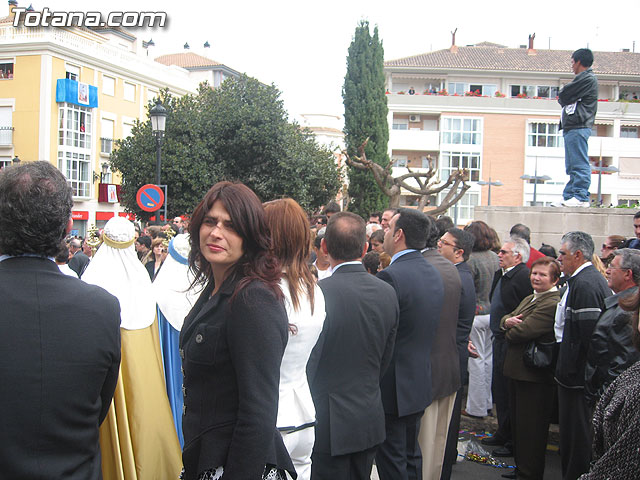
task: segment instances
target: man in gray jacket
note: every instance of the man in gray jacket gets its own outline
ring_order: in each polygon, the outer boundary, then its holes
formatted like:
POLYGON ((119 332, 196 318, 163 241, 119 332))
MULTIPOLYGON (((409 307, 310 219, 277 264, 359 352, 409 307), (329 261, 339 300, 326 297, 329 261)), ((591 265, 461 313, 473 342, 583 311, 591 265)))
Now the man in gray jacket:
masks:
POLYGON ((558 101, 562 107, 562 111, 560 127, 563 131, 565 150, 565 160, 566 172, 570 178, 564 189, 562 205, 570 207, 589 207, 589 190, 591 179, 591 169, 588 156, 588 141, 597 111, 598 89, 598 82, 591 68, 594 58, 591 50, 582 48, 572 53, 571 66, 572 70, 576 76, 573 81, 566 85, 560 90, 558 101))

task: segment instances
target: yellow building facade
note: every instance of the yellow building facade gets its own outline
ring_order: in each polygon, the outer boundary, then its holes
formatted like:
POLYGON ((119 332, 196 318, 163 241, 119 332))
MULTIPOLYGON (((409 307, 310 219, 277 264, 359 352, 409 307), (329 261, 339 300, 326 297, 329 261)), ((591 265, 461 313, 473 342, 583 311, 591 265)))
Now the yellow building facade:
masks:
POLYGON ((67 178, 74 194, 74 231, 83 236, 90 224, 101 226, 112 216, 124 213, 117 200, 120 180, 110 172, 108 162, 114 141, 129 136, 136 120, 146 121, 148 104, 165 88, 174 96, 197 92, 197 80, 184 68, 160 64, 148 56, 147 43, 122 29, 91 30, 83 28, 29 27, 13 27, 11 14, 0 21, 0 167, 19 161, 45 160, 57 166, 67 178))

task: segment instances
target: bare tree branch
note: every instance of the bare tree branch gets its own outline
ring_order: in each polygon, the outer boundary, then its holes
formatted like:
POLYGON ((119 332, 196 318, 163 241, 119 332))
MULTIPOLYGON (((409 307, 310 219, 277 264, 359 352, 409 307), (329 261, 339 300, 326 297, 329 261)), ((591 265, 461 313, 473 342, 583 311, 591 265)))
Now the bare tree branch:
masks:
POLYGON ((347 164, 361 171, 370 170, 378 186, 384 194, 390 198, 390 206, 395 207, 399 205, 400 196, 403 189, 419 196, 419 208, 426 206, 429 197, 450 188, 445 197, 437 208, 428 212, 431 216, 446 210, 458 201, 470 187, 466 182, 469 173, 463 169, 453 171, 445 183, 436 176, 435 162, 428 155, 429 169, 425 172, 416 172, 407 167, 408 172, 394 178, 392 174, 392 160, 384 167, 366 158, 365 148, 369 139, 367 138, 358 149, 358 156, 351 157, 347 152, 343 151, 347 164), (410 180, 416 184, 409 183, 410 180))

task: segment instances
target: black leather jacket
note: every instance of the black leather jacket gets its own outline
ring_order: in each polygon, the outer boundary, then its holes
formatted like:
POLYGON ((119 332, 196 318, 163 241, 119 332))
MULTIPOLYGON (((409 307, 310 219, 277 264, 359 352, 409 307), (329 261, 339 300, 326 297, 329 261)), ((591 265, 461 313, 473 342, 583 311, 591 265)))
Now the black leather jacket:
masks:
POLYGON ((591 68, 590 68, 576 75, 573 81, 566 85, 560 90, 558 101, 563 108, 561 117, 560 128, 566 131, 573 129, 584 128, 592 128, 597 111, 598 101, 598 82, 591 68), (571 113, 571 106, 575 103, 575 111, 571 113))
POLYGON ((593 332, 587 354, 587 361, 585 369, 585 395, 589 404, 595 405, 602 394, 617 376, 638 360, 640 359, 640 355, 633 345, 632 340, 631 312, 624 311, 618 304, 619 297, 629 295, 637 291, 637 287, 634 287, 604 299, 605 308, 593 332))

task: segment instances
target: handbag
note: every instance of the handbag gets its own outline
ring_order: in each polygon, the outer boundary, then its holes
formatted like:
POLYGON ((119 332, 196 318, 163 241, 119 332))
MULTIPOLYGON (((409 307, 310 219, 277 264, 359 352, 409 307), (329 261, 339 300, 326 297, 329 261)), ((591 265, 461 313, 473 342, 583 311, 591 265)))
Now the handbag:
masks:
POLYGON ((539 342, 535 340, 531 340, 526 344, 523 356, 523 363, 528 367, 540 369, 553 367, 555 364, 556 342, 539 342))

